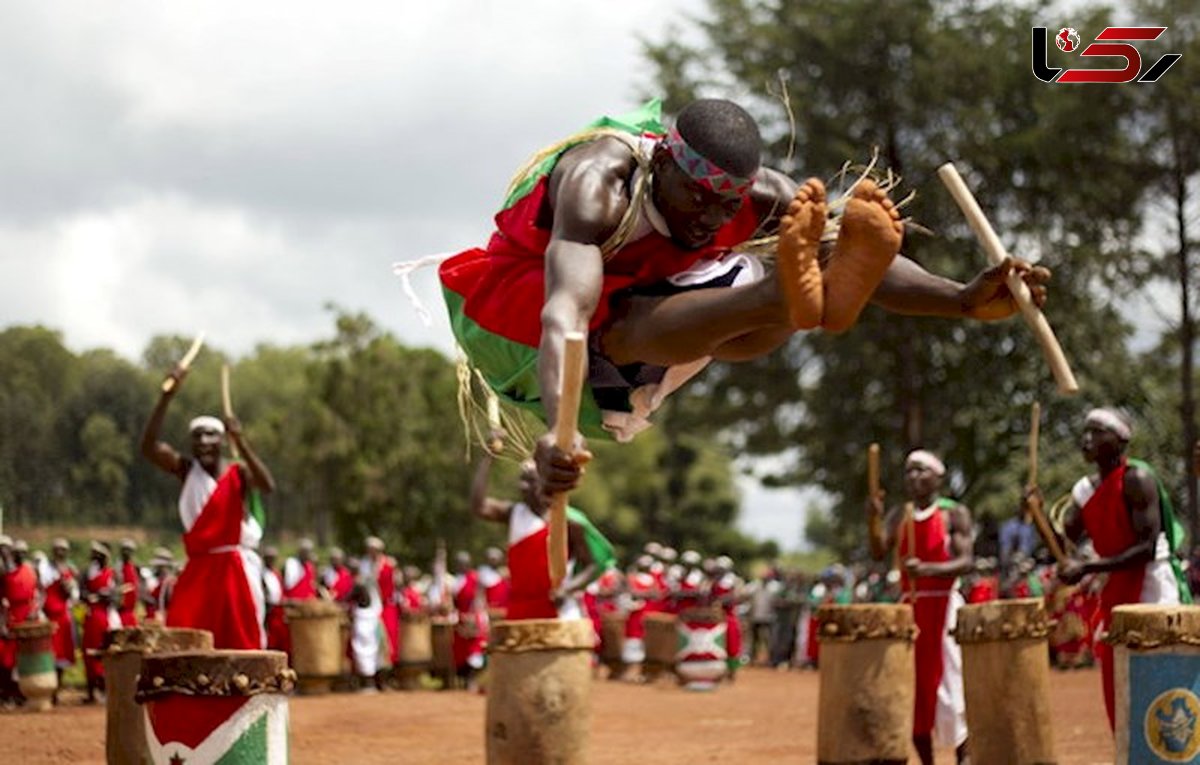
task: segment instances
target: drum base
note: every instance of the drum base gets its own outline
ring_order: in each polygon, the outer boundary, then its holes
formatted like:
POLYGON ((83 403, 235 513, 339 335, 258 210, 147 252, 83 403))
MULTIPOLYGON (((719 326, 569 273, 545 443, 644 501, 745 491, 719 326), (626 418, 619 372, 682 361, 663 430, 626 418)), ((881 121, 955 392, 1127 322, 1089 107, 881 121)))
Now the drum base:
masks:
POLYGON ((297 679, 297 693, 301 695, 317 695, 329 693, 333 690, 333 686, 334 682, 337 678, 333 676, 299 676, 297 679))

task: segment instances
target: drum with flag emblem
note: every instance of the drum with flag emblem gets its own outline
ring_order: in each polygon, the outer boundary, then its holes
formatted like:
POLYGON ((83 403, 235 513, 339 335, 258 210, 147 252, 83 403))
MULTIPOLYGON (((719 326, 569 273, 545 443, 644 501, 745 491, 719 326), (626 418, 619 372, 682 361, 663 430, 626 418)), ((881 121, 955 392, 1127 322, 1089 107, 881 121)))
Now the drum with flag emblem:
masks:
POLYGON ((914 643, 916 630, 912 607, 901 604, 820 605, 816 614, 821 651, 818 716, 817 762, 821 765, 849 765, 868 762, 880 765, 900 765, 908 762, 915 701, 914 643))
POLYGON ((125 628, 109 631, 105 636, 103 659, 105 671, 106 697, 106 756, 108 765, 143 765, 149 758, 147 751, 143 708, 134 700, 144 657, 155 652, 204 651, 213 649, 213 634, 206 630, 183 628, 169 628, 149 623, 141 627, 125 628))
POLYGON ((17 670, 20 690, 27 700, 27 707, 32 711, 45 711, 51 709, 53 696, 57 687, 53 636, 58 626, 56 622, 44 621, 18 623, 11 628, 17 644, 17 670))
POLYGON ((154 654, 145 656, 136 699, 143 704, 150 761, 156 765, 210 765, 220 762, 254 763, 264 765, 286 765, 288 758, 288 692, 294 687, 295 675, 288 667, 285 652, 220 650, 154 654))
POLYGON ((709 690, 715 687, 725 675, 727 670, 727 621, 724 611, 718 607, 699 607, 684 610, 679 614, 677 624, 678 646, 675 658, 675 671, 681 683, 690 690, 709 690))
POLYGON ((1200 763, 1200 606, 1135 604, 1114 607, 1106 640, 1113 645, 1113 663, 1117 765, 1156 765, 1160 763, 1200 763))

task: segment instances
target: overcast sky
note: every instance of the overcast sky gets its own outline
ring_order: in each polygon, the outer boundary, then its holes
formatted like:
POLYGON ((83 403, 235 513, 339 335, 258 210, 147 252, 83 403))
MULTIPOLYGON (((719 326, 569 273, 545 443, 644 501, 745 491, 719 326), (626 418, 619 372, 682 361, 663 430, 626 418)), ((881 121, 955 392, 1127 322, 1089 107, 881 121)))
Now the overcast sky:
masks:
MULTIPOLYGON (((174 2, 48 2, 8 4, 0 38, 0 326, 39 323, 61 330, 74 351, 107 346, 134 360, 154 334, 207 332, 211 343, 239 355, 260 343, 301 344, 330 334, 333 323, 322 307, 328 301, 368 314, 407 343, 450 350, 451 341, 432 270, 416 275, 415 285, 434 316, 434 327, 422 326, 390 272, 391 262, 482 244, 508 177, 527 155, 602 114, 629 110, 652 88, 652 71, 641 58, 639 35, 662 41, 673 18, 704 13, 704 0, 610 0, 599 4, 546 0, 449 0, 442 2, 174 2)), ((800 536, 800 509, 795 492, 762 492, 746 481, 744 529, 794 548, 800 536)))

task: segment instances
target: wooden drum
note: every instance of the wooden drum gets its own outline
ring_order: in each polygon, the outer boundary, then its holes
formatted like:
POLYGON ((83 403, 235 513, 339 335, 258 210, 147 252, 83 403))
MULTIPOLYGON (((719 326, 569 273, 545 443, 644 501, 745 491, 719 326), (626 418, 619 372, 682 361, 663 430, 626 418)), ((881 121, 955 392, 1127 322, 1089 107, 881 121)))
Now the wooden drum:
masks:
POLYGON ((400 642, 399 661, 394 669, 395 677, 401 689, 412 690, 419 687, 419 677, 430 669, 433 656, 433 643, 431 622, 428 615, 419 613, 402 613, 400 619, 400 642))
POLYGON ((821 651, 818 717, 818 765, 847 765, 861 763, 896 765, 907 763, 912 732, 915 697, 915 666, 914 643, 916 630, 912 607, 902 604, 820 605, 816 613, 821 651))
POLYGON ((306 694, 316 694, 329 692, 334 682, 341 673, 345 646, 342 640, 340 625, 344 609, 340 604, 322 599, 286 601, 284 607, 291 640, 291 659, 293 668, 296 672, 299 690, 306 694))
POLYGON ((678 643, 677 618, 674 614, 655 612, 644 616, 644 629, 645 659, 643 663, 643 674, 647 681, 653 681, 665 673, 673 671, 678 643))
POLYGON ((536 619, 515 621, 502 621, 492 625, 489 642, 491 679, 487 699, 486 744, 488 765, 582 765, 587 762, 587 736, 590 718, 591 657, 594 645, 594 628, 589 620, 536 619))
POLYGON ((962 649, 964 691, 972 760, 981 763, 1010 763, 1014 765, 1053 765, 1055 761, 1051 723, 1053 717, 1049 702, 1049 664, 1047 639, 1052 627, 1040 597, 990 602, 962 607, 958 610, 955 637, 962 649))

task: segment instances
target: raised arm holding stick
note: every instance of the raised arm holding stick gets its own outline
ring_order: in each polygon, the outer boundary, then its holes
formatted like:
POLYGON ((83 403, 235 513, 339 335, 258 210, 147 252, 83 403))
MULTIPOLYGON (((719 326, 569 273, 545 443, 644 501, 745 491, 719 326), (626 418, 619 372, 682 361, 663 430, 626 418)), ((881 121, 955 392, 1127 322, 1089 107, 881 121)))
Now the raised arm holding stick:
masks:
POLYGON ((261 562, 256 550, 263 533, 263 519, 246 510, 253 489, 268 494, 275 488, 273 477, 249 444, 236 417, 229 411, 224 421, 212 416, 199 416, 190 421, 191 456, 183 456, 171 445, 159 439, 166 410, 189 370, 182 361, 168 376, 141 437, 141 452, 147 460, 182 482, 179 509, 189 561, 176 582, 166 620, 167 626, 200 628, 213 631, 215 648, 261 649, 265 644, 261 562), (222 447, 226 433, 246 464, 223 460, 222 447))

